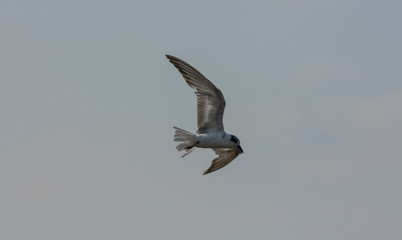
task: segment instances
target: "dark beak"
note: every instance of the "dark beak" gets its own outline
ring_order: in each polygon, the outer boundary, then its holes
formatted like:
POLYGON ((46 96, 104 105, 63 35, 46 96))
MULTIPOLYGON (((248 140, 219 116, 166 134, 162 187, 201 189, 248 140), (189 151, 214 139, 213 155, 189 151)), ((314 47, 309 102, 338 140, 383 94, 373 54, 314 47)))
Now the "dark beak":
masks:
POLYGON ((237 145, 238 150, 239 148, 240 153, 243 153, 243 150, 240 145, 237 145))

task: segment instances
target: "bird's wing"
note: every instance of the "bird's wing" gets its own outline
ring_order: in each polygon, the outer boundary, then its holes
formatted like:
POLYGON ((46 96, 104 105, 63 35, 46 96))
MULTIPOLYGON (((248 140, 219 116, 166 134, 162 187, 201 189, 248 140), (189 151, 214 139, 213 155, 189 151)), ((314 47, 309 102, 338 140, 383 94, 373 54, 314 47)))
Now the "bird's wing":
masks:
POLYGON ((182 60, 178 58, 168 55, 166 55, 170 62, 177 68, 184 78, 189 86, 196 90, 197 102, 197 125, 198 129, 197 133, 204 133, 211 130, 215 131, 224 130, 223 123, 223 116, 225 105, 225 100, 223 95, 220 90, 198 71, 190 65, 182 60))
POLYGON ((219 169, 227 165, 228 164, 237 157, 240 153, 240 151, 238 149, 234 148, 213 148, 213 149, 217 155, 213 160, 211 166, 203 173, 204 175, 210 173, 219 169))

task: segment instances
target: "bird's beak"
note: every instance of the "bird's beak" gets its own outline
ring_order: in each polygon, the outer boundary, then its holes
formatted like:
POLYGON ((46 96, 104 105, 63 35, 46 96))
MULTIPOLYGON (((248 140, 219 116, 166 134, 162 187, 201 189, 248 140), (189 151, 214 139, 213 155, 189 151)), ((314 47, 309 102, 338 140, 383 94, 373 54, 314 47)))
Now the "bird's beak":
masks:
POLYGON ((240 145, 237 145, 238 150, 239 148, 240 153, 243 153, 243 150, 240 145))

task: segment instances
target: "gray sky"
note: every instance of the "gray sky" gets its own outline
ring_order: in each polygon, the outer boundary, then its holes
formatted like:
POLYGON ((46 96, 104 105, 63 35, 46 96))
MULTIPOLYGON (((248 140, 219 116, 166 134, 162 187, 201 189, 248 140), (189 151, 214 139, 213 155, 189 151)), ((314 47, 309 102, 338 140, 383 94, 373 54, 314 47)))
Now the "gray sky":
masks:
POLYGON ((0 239, 233 239, 328 240, 351 239, 402 239, 402 107, 402 1, 317 1, 26 1, 2 0, 0 4, 0 233, 0 239), (195 132, 195 97, 178 72, 163 55, 174 55, 192 64, 223 91, 227 104, 224 119, 225 129, 239 137, 245 152, 225 168, 206 176, 201 176, 215 154, 210 150, 197 150, 183 160, 175 148, 172 125, 195 132))

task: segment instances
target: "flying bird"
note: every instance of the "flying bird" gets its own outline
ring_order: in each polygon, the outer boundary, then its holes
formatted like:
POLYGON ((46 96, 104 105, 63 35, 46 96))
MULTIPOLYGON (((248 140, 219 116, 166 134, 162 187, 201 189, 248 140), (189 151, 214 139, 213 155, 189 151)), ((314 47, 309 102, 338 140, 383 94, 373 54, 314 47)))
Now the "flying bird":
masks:
POLYGON ((224 131, 223 120, 223 114, 226 103, 223 95, 219 89, 198 71, 186 62, 176 57, 169 55, 165 55, 169 60, 180 72, 188 85, 192 88, 196 90, 195 92, 197 99, 197 125, 198 129, 196 134, 184 130, 177 127, 173 127, 175 130, 174 141, 181 142, 176 148, 179 152, 185 150, 185 153, 181 157, 185 157, 197 148, 210 148, 216 153, 216 157, 212 161, 211 165, 203 174, 207 174, 217 170, 225 166, 235 159, 240 154, 244 152, 240 145, 240 141, 235 135, 229 134, 224 131))

